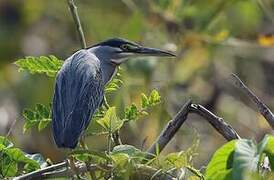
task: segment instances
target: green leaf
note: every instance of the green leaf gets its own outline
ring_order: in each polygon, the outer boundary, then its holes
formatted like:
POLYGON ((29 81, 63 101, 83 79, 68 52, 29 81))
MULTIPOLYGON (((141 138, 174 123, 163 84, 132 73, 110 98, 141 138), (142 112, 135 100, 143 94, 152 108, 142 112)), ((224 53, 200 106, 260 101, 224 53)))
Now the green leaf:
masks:
POLYGON ((141 96, 141 104, 142 108, 148 108, 149 106, 149 100, 146 95, 142 93, 141 96))
POLYGON ((135 147, 131 145, 119 145, 114 147, 112 152, 111 155, 111 156, 119 154, 123 154, 128 155, 126 156, 130 159, 133 159, 138 162, 140 162, 145 159, 146 154, 147 153, 143 152, 135 147))
POLYGON ((34 110, 26 109, 23 112, 23 116, 25 119, 25 123, 23 129, 23 131, 24 133, 31 128, 35 127, 33 126, 38 126, 38 130, 40 131, 47 127, 48 125, 51 121, 51 111, 49 105, 48 107, 44 105, 40 104, 36 104, 35 108, 34 110))
POLYGON ((127 154, 119 153, 120 154, 115 154, 111 155, 111 157, 114 162, 115 167, 117 168, 124 169, 125 166, 127 166, 130 160, 128 159, 130 159, 128 155, 127 154))
POLYGON ((246 172, 254 172, 258 169, 260 155, 256 145, 253 142, 253 141, 245 139, 241 139, 237 141, 235 145, 235 150, 233 158, 233 169, 232 173, 233 179, 242 179, 244 176, 246 172))
POLYGON ((134 169, 134 165, 137 163, 141 163, 144 159, 146 154, 141 151, 133 146, 129 145, 121 145, 113 147, 113 150, 110 155, 111 159, 113 160, 114 166, 117 172, 118 176, 122 178, 123 179, 127 179, 129 178, 131 173, 134 169))
POLYGON ((152 90, 152 91, 149 97, 149 102, 150 106, 153 106, 159 104, 161 101, 161 97, 158 92, 157 90, 152 90))
POLYGON ((231 176, 231 171, 233 163, 233 157, 235 148, 236 140, 234 140, 227 143, 220 148, 215 152, 206 169, 205 176, 206 179, 214 180, 225 179, 231 176))
POLYGON ((47 127, 48 125, 51 121, 51 119, 44 119, 40 121, 38 126, 38 130, 40 131, 47 127))
POLYGON ((118 71, 113 79, 106 85, 105 89, 105 93, 110 93, 118 90, 121 86, 122 84, 123 86, 123 81, 121 79, 121 69, 119 66, 118 71))
POLYGON ((120 129, 123 125, 124 121, 118 118, 116 114, 116 108, 114 107, 110 107, 105 114, 105 116, 104 117, 97 120, 97 123, 101 125, 107 132, 112 133, 120 129))
POLYGON ((44 161, 42 156, 37 154, 31 155, 28 154, 24 152, 18 148, 13 147, 13 144, 8 140, 4 137, 0 137, 0 146, 1 150, 0 157, 1 161, 0 166, 0 173, 5 176, 9 177, 17 175, 20 170, 22 171, 23 170, 27 172, 33 171, 38 169, 42 166, 42 162, 44 163, 43 165, 46 166, 45 161, 44 161), (21 166, 21 164, 23 165, 25 166, 21 166), (20 162, 20 167, 19 165, 20 162))
POLYGON ((164 166, 169 168, 170 169, 175 167, 175 168, 179 169, 185 167, 190 169, 191 168, 192 160, 193 156, 195 156, 197 149, 199 145, 199 137, 197 132, 195 131, 194 130, 195 134, 193 135, 195 135, 192 141, 192 145, 186 150, 184 151, 171 153, 165 156, 164 161, 164 166))
POLYGON ((16 176, 18 169, 17 163, 10 158, 8 157, 10 156, 2 155, 1 160, 0 166, 0 170, 1 174, 5 177, 12 177, 16 176))
POLYGON ((9 148, 13 147, 13 143, 9 141, 6 137, 0 136, 0 145, 3 145, 3 147, 8 148, 9 148))
POLYGON ((125 119, 129 121, 132 120, 136 119, 138 116, 139 112, 137 106, 134 104, 132 104, 132 105, 126 108, 125 113, 125 119))
POLYGON ((165 159, 166 163, 170 164, 174 167, 178 169, 184 167, 188 165, 188 159, 187 155, 184 151, 180 151, 182 152, 172 153, 168 154, 165 159))
POLYGON ((131 145, 117 145, 119 146, 115 146, 113 149, 112 154, 124 153, 125 154, 129 155, 130 157, 137 156, 141 156, 139 155, 143 156, 145 154, 142 151, 131 145))
POLYGON ((274 137, 269 135, 267 135, 267 140, 268 140, 266 145, 264 149, 264 151, 268 157, 269 158, 269 162, 273 173, 274 169, 274 137))
POLYGON ((33 74, 36 73, 44 73, 50 77, 54 77, 61 67, 63 63, 63 61, 59 59, 52 55, 48 56, 44 56, 36 57, 28 56, 23 59, 20 59, 15 62, 15 64, 19 67, 19 71, 23 71, 24 70, 28 71, 33 74))

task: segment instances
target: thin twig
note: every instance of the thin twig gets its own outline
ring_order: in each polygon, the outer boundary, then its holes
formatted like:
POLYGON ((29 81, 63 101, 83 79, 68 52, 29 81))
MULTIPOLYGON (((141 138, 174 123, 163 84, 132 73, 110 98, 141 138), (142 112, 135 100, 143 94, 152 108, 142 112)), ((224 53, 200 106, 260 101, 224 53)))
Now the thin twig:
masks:
POLYGON ((231 76, 233 77, 235 86, 239 88, 244 93, 248 96, 257 107, 262 116, 264 116, 264 117, 272 128, 273 130, 274 128, 274 115, 268 107, 252 92, 243 82, 237 75, 233 74, 231 76))
POLYGON ((189 108, 191 105, 191 100, 188 100, 183 106, 181 109, 171 121, 170 121, 162 132, 152 146, 147 150, 148 156, 145 158, 149 159, 153 158, 153 157, 156 153, 160 153, 170 141, 174 136, 179 129, 185 121, 186 121, 189 110, 189 108))
POLYGON ((21 180, 30 179, 34 179, 38 177, 41 177, 44 173, 51 172, 64 168, 68 169, 68 165, 66 161, 65 162, 59 163, 45 168, 34 171, 27 174, 25 174, 21 176, 16 177, 12 180, 21 180))
POLYGON ((81 24, 77 9, 77 7, 74 2, 74 0, 67 0, 69 8, 70 8, 70 11, 72 15, 74 22, 77 28, 78 35, 80 39, 81 45, 82 48, 86 48, 86 43, 84 34, 81 24))
POLYGON ((192 104, 190 108, 191 111, 189 112, 195 113, 201 116, 207 120, 225 139, 229 141, 235 139, 240 139, 240 137, 234 129, 221 118, 217 116, 207 109, 201 105, 197 104, 192 104))
POLYGON ((12 123, 5 137, 6 138, 8 138, 12 132, 16 124, 17 120, 16 118, 12 123))
MULTIPOLYGON (((88 172, 94 172, 98 170, 102 170, 103 169, 108 170, 112 169, 112 167, 111 165, 107 165, 91 164, 88 165, 84 163, 79 163, 77 166, 77 171, 82 174, 88 172)), ((46 173, 45 173, 40 177, 45 178, 50 178, 67 177, 71 177, 76 174, 75 173, 75 172, 70 169, 62 169, 64 170, 50 172, 46 173)))

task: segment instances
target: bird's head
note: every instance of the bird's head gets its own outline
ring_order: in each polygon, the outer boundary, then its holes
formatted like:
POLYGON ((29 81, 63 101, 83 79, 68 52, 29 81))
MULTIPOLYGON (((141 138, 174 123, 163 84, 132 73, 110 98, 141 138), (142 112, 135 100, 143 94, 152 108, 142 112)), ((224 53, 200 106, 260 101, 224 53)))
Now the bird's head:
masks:
POLYGON ((119 65, 131 57, 142 56, 159 56, 172 57, 176 56, 173 53, 166 51, 154 48, 144 47, 138 44, 124 39, 118 38, 113 38, 115 39, 110 39, 97 44, 92 46, 87 49, 90 49, 98 56, 100 60, 108 61, 110 61, 106 63, 110 63, 114 65, 119 65))

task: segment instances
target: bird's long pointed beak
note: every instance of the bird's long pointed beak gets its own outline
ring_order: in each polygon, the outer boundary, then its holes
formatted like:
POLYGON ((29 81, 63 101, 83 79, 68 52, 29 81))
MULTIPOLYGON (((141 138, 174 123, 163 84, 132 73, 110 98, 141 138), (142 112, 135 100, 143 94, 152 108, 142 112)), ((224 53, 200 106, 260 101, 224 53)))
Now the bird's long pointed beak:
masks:
POLYGON ((164 57, 162 56, 171 57, 176 57, 176 55, 174 53, 167 51, 159 49, 146 47, 141 47, 137 49, 136 52, 136 53, 149 56, 159 56, 164 57))

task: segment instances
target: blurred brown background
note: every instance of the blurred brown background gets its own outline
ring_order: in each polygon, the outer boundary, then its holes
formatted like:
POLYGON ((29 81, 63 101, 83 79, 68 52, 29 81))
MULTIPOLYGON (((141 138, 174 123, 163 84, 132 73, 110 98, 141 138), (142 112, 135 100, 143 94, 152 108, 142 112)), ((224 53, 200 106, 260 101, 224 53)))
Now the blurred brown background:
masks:
MULTIPOLYGON (((150 145, 168 121, 188 98, 192 98, 196 103, 201 103, 218 115, 222 117, 236 129, 240 136, 257 140, 261 139, 264 133, 271 133, 268 125, 249 100, 231 84, 230 73, 236 73, 274 111, 274 0, 268 0, 134 0, 76 0, 80 16, 88 45, 113 37, 120 37, 129 39, 145 45, 177 51, 178 59, 160 59, 148 58, 130 61, 122 67, 122 71, 124 84, 117 93, 109 94, 110 104, 117 107, 121 116, 123 115, 123 108, 133 102, 139 104, 141 92, 148 93, 153 89, 158 89, 162 97, 162 103, 153 110, 151 115, 126 125, 122 130, 122 139, 124 143, 132 144, 141 148, 143 140, 147 138, 144 149, 150 145)), ((53 91, 54 80, 42 75, 32 75, 27 72, 19 73, 13 62, 19 58, 30 55, 36 56, 53 54, 63 60, 81 47, 73 21, 65 0, 0 0, 0 134, 5 136, 13 122, 17 119, 10 138, 17 146, 30 153, 39 152, 55 161, 60 161, 64 156, 65 152, 56 148, 53 142, 49 128, 41 132, 34 130, 25 134, 21 133, 24 121, 21 113, 24 108, 33 108, 36 103, 50 104, 53 91)), ((182 150, 190 146, 195 138, 197 130, 200 140, 200 144, 195 162, 198 166, 205 165, 212 154, 225 140, 204 120, 192 114, 171 143, 165 148, 165 153, 182 150)), ((105 137, 91 137, 86 140, 92 150, 101 150, 105 148, 105 137)))

